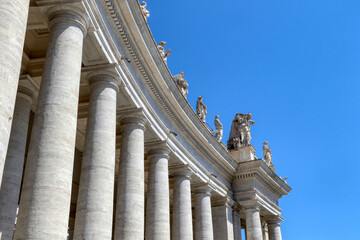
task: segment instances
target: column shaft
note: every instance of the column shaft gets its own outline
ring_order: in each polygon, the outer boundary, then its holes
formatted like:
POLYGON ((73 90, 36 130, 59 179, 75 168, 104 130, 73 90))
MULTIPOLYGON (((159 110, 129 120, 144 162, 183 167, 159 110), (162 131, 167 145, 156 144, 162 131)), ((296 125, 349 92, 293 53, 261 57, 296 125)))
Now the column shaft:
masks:
POLYGON ((12 239, 14 230, 14 226, 18 205, 21 184, 23 169, 29 121, 32 99, 29 95, 19 92, 17 96, 15 105, 14 116, 8 148, 1 187, 0 190, 0 235, 2 240, 12 239))
POLYGON ((241 223, 240 214, 235 210, 237 209, 234 209, 233 213, 233 217, 234 233, 234 240, 242 240, 241 229, 241 223))
POLYGON ((172 232, 172 236, 173 240, 193 240, 193 227, 192 223, 193 221, 192 217, 191 198, 191 185, 190 181, 191 181, 190 175, 191 175, 190 171, 180 171, 182 172, 177 172, 173 174, 174 178, 173 201, 173 215, 172 232))
POLYGON ((66 239, 67 235, 72 179, 76 132, 79 88, 82 57, 83 40, 85 29, 85 20, 75 12, 62 10, 50 16, 50 37, 39 95, 30 144, 29 151, 23 184, 19 211, 14 239, 55 239, 66 239))
POLYGON ((157 148, 149 151, 148 156, 149 165, 148 178, 148 183, 146 213, 146 240, 170 240, 170 224, 169 187, 168 168, 169 150, 162 148, 157 148))
POLYGON ((282 240, 281 230, 280 225, 280 221, 269 221, 268 224, 268 228, 269 240, 282 240))
POLYGON ((89 110, 85 141, 85 147, 82 162, 78 198, 76 211, 74 239, 94 239, 111 240, 112 234, 113 212, 114 190, 115 155, 116 133, 116 114, 117 84, 115 80, 105 75, 99 75, 90 79, 90 91, 89 110))
POLYGON ((215 206, 212 207, 212 214, 214 233, 214 240, 234 240, 234 233, 233 218, 232 207, 230 203, 225 200, 227 202, 220 203, 219 205, 215 206))
POLYGON ((29 8, 29 0, 1 0, 0 5, 0 74, 1 78, 0 83, 0 186, 3 173, 5 161, 10 135, 13 115, 18 85, 22 59, 26 27, 29 8))
POLYGON ((127 118, 122 121, 122 133, 120 157, 117 198, 115 228, 115 239, 130 240, 144 240, 144 157, 144 130, 145 132, 144 120, 140 118, 127 118))
POLYGON ((198 240, 213 240, 213 226, 212 219, 211 200, 210 189, 208 188, 202 188, 204 189, 200 189, 196 190, 195 195, 195 239, 198 240))
POLYGON ((262 231, 260 219, 260 211, 259 207, 255 206, 257 207, 252 207, 246 208, 246 239, 249 240, 261 240, 263 239, 262 235, 262 231))
POLYGON ((268 229, 267 223, 265 221, 263 222, 262 223, 263 238, 263 240, 269 240, 268 229))

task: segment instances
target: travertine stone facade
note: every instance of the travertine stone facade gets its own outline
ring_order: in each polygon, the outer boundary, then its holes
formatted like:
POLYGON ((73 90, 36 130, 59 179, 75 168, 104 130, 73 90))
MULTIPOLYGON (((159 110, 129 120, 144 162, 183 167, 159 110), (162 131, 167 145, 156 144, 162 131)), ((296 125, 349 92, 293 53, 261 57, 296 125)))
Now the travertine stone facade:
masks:
POLYGON ((269 240, 282 240, 282 237, 280 228, 280 224, 281 220, 277 219, 272 220, 268 221, 267 226, 268 224, 268 228, 269 240))
POLYGON ((145 209, 144 182, 144 141, 145 119, 139 115, 121 120, 122 130, 121 154, 119 168, 119 172, 117 196, 115 227, 115 238, 128 240, 133 239, 142 239, 144 236, 144 227, 145 223, 144 219, 145 209))
POLYGON ((157 46, 147 24, 148 10, 136 1, 114 0, 91 1, 87 0, 36 0, 5 0, 0 2, 0 56, 2 80, 0 86, 0 239, 65 240, 79 239, 152 240, 213 240, 282 240, 280 224, 283 220, 278 200, 292 189, 276 173, 270 148, 265 147, 264 159, 259 159, 251 142, 250 125, 254 125, 250 114, 235 113, 227 148, 222 142, 223 126, 218 116, 215 121, 216 131, 211 131, 205 123, 207 108, 199 97, 197 115, 186 100, 187 85, 182 72, 178 77, 172 76, 166 63, 170 50, 164 51, 165 41, 157 46))
POLYGON ((0 85, 0 160, 0 185, 3 172, 10 134, 13 117, 14 108, 21 64, 25 34, 27 20, 29 7, 29 0, 2 0, 0 3, 0 56, 0 74, 1 78, 0 85))
POLYGON ((208 185, 204 185, 199 187, 195 190, 195 240, 206 239, 210 240, 214 239, 212 216, 211 201, 211 190, 209 186, 208 185))
POLYGON ((149 150, 148 155, 149 168, 148 173, 148 184, 146 212, 146 239, 153 240, 170 240, 170 217, 169 190, 168 167, 169 153, 171 152, 166 148, 155 147, 149 150))
POLYGON ((29 121, 32 99, 31 93, 30 92, 20 90, 17 95, 14 113, 14 116, 11 133, 4 171, 2 184, 0 190, 0 228, 2 231, 1 237, 5 239, 12 239, 13 235, 14 224, 16 217, 20 192, 24 162, 29 121))
POLYGON ((172 235, 172 240, 189 240, 193 239, 192 211, 191 200, 191 178, 192 172, 188 167, 177 169, 173 174, 174 187, 173 198, 173 212, 172 235))
POLYGON ((262 231, 260 217, 260 210, 258 206, 253 206, 249 207, 246 207, 245 211, 246 213, 246 239, 249 240, 255 240, 262 239, 262 231))
POLYGON ((103 73, 92 75, 89 80, 90 90, 89 109, 85 141, 85 147, 83 156, 76 216, 74 239, 89 239, 93 238, 100 239, 107 239, 111 240, 112 233, 113 213, 114 185, 115 163, 116 125, 116 107, 118 87, 118 80, 109 74, 103 73))
POLYGON ((73 164, 74 156, 77 118, 77 107, 79 92, 79 84, 81 68, 83 39, 87 28, 87 23, 81 13, 69 9, 65 11, 61 8, 52 10, 49 16, 50 26, 50 36, 38 101, 31 138, 19 209, 15 239, 59 239, 66 238, 68 225, 73 164))

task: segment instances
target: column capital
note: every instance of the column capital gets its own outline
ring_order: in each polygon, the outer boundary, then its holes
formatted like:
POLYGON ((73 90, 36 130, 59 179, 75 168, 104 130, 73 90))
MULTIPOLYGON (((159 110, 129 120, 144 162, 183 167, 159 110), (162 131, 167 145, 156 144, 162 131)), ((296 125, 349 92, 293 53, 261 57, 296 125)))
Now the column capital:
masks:
POLYGON ((267 219, 267 224, 270 226, 280 226, 280 225, 283 220, 284 219, 280 216, 276 216, 271 218, 268 220, 267 219))
POLYGON ((119 115, 121 116, 117 118, 120 123, 122 130, 126 127, 129 127, 129 125, 138 128, 142 128, 144 132, 146 130, 146 126, 145 126, 148 121, 143 112, 143 109, 141 108, 136 108, 138 109, 133 109, 122 111, 121 112, 117 111, 117 115, 119 115))
POLYGON ((248 211, 260 211, 260 207, 258 206, 252 205, 254 206, 245 206, 245 210, 248 211))
POLYGON ((52 7, 50 7, 46 12, 47 17, 48 15, 49 25, 49 29, 50 29, 56 24, 60 22, 67 22, 74 25, 78 26, 82 31, 84 35, 85 36, 90 25, 90 20, 85 10, 74 6, 70 4, 60 4, 60 5, 52 7))
POLYGON ((221 197, 216 197, 212 199, 212 206, 215 207, 225 206, 231 208, 233 207, 235 203, 233 199, 232 199, 228 196, 225 196, 221 197))
POLYGON ((206 195, 211 196, 211 194, 212 188, 211 188, 209 183, 203 183, 199 184, 194 184, 193 186, 193 190, 196 196, 197 195, 206 195))
POLYGON ((121 84, 121 80, 119 76, 112 72, 108 71, 95 71, 97 72, 93 72, 87 75, 87 77, 90 87, 92 87, 98 85, 107 85, 111 87, 116 90, 117 93, 119 91, 119 87, 121 84))
POLYGON ((143 129, 144 132, 146 129, 145 125, 146 121, 146 119, 141 117, 135 116, 130 116, 132 117, 127 117, 122 119, 120 123, 121 123, 121 127, 123 131, 124 129, 125 128, 131 126, 143 129))
POLYGON ((24 89, 19 86, 17 94, 17 96, 20 96, 30 102, 31 105, 33 98, 33 94, 30 92, 26 90, 28 89, 24 89))
POLYGON ((164 145, 160 145, 155 147, 155 146, 150 148, 147 153, 148 160, 151 161, 152 158, 156 157, 160 157, 168 159, 170 158, 169 153, 170 155, 170 149, 164 145))
POLYGON ((240 214, 240 211, 242 211, 242 207, 236 202, 235 202, 232 208, 234 209, 232 210, 238 214, 240 214))
POLYGON ((181 164, 183 165, 174 165, 169 167, 169 172, 171 176, 175 177, 179 177, 188 178, 190 180, 191 180, 191 176, 196 172, 188 165, 190 164, 184 164, 186 165, 181 164))
POLYGON ((34 81, 31 77, 30 75, 21 75, 19 79, 18 93, 16 94, 20 95, 20 94, 24 97, 28 99, 29 101, 33 101, 37 96, 39 92, 39 87, 34 81))
POLYGON ((145 125, 146 125, 147 121, 148 123, 147 119, 143 113, 142 108, 137 108, 139 109, 135 109, 123 112, 118 119, 119 120, 121 125, 121 129, 124 130, 124 128, 132 126, 132 127, 139 128, 143 129, 144 132, 146 129, 145 125))

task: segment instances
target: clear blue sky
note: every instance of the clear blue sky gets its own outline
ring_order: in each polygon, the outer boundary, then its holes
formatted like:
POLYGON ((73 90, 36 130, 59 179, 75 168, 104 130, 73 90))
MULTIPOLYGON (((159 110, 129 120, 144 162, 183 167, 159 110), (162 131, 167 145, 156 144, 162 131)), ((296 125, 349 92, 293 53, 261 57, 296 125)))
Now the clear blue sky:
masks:
POLYGON ((360 212, 358 202, 360 195, 359 179, 360 175, 359 140, 360 129, 359 124, 360 120, 360 0, 254 0, 228 0, 224 1, 212 0, 205 1, 185 0, 178 1, 160 0, 154 1, 148 0, 148 9, 151 15, 148 21, 151 30, 157 42, 166 41, 173 52, 168 59, 168 65, 173 75, 183 71, 190 86, 188 98, 191 105, 195 108, 197 96, 204 95, 204 102, 208 108, 207 122, 213 127, 214 116, 219 114, 224 127, 224 143, 227 141, 232 120, 236 113, 246 113, 251 111, 256 124, 252 129, 253 144, 257 150, 257 156, 262 157, 262 142, 267 140, 272 149, 277 175, 290 178, 286 181, 293 189, 289 195, 279 201, 285 220, 282 226, 283 240, 355 240, 360 238, 357 230, 360 212))

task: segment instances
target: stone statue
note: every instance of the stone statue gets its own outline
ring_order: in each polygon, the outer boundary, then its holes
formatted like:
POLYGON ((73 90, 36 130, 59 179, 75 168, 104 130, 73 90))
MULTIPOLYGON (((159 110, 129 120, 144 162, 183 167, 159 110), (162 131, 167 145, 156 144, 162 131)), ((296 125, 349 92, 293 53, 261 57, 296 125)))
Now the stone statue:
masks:
POLYGON ((271 149, 268 145, 268 143, 266 140, 263 144, 263 155, 265 163, 269 166, 272 165, 272 154, 271 149))
POLYGON ((233 121, 230 132, 228 144, 228 149, 237 149, 241 146, 245 146, 250 145, 251 140, 250 125, 254 125, 256 123, 255 122, 251 120, 251 114, 250 112, 246 114, 237 113, 233 121))
POLYGON ((205 123, 207 121, 205 120, 207 113, 207 108, 204 104, 202 100, 203 100, 203 96, 199 96, 198 99, 196 106, 196 108, 197 114, 201 121, 205 123))
POLYGON ((188 90, 188 86, 189 86, 187 82, 184 78, 184 72, 181 72, 177 75, 173 76, 173 78, 181 92, 185 98, 185 99, 187 98, 188 90))
POLYGON ((147 19, 150 15, 149 11, 146 9, 147 5, 148 4, 144 1, 143 1, 140 6, 141 8, 142 13, 145 18, 146 23, 147 21, 147 19))
POLYGON ((215 116, 215 120, 214 122, 216 130, 211 132, 211 134, 215 134, 215 138, 218 142, 222 142, 221 141, 223 137, 223 126, 219 119, 219 115, 217 115, 215 116))
POLYGON ((166 46, 166 42, 162 41, 157 45, 157 47, 159 52, 161 57, 162 57, 166 65, 167 63, 167 57, 171 54, 171 50, 169 48, 166 52, 164 48, 166 46))

